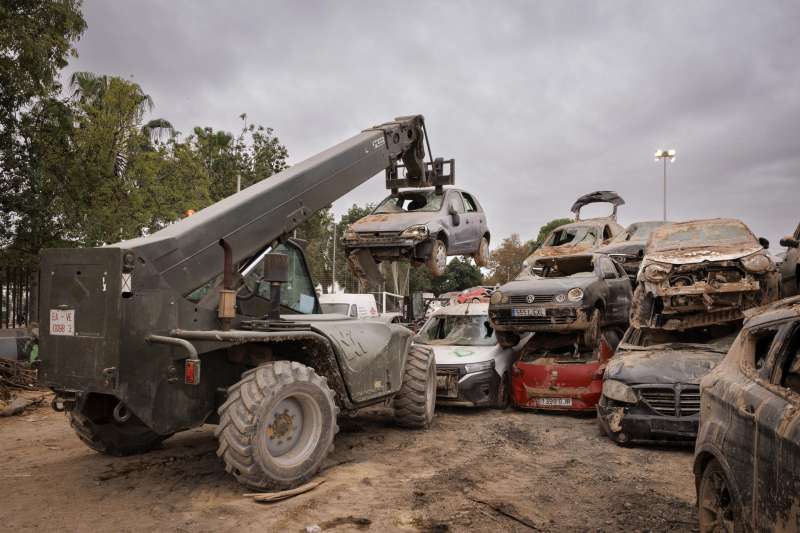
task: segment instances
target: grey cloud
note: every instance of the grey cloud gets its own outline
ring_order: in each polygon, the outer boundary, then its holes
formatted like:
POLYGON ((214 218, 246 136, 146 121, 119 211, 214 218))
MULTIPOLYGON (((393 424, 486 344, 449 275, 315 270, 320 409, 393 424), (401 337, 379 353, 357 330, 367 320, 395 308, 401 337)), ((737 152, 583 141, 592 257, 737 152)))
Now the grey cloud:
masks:
MULTIPOLYGON (((677 147, 679 159, 668 167, 670 217, 676 219, 736 215, 774 242, 798 223, 797 197, 800 192, 800 146, 796 133, 800 118, 800 72, 797 67, 799 5, 792 2, 515 2, 105 2, 90 0, 84 6, 89 27, 78 48, 81 56, 67 68, 133 76, 156 101, 156 114, 169 118, 185 133, 198 124, 237 130, 239 113, 246 111, 251 120, 274 127, 296 162, 372 124, 402 114, 421 112, 427 116, 434 155, 457 158, 459 185, 476 193, 486 208, 495 237, 517 232, 530 239, 547 220, 566 215, 575 196, 600 187, 618 190, 628 202, 620 211, 622 222, 661 218, 661 167, 651 159, 657 147, 677 147)), ((376 178, 334 204, 339 213, 355 202, 375 201, 384 196, 382 180, 376 178)))

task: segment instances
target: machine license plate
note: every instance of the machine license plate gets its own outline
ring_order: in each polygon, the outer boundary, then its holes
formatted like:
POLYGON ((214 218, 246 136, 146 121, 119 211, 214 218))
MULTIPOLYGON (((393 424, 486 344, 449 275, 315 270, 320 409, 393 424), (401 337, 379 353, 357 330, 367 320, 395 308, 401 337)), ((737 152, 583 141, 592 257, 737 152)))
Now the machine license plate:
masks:
POLYGON ((75 310, 70 310, 50 309, 50 322, 49 331, 51 335, 75 336, 75 331, 74 325, 75 321, 75 310))
POLYGON ((538 398, 537 401, 537 405, 541 407, 572 407, 572 398, 538 398))
POLYGON ((546 308, 512 308, 512 317, 546 317, 546 308))
POLYGON ((437 375, 437 396, 443 397, 454 398, 458 397, 458 391, 457 376, 444 374, 446 375, 437 375))

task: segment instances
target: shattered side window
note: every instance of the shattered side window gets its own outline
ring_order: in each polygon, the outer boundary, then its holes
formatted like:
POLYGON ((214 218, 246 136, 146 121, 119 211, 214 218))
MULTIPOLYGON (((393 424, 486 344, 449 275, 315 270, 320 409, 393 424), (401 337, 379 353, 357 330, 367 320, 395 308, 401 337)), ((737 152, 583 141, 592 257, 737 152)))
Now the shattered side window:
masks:
POLYGON ((780 380, 780 386, 787 388, 796 393, 800 394, 800 324, 796 324, 794 331, 786 341, 786 348, 781 367, 780 380))
POLYGON ((779 330, 778 326, 769 326, 755 330, 751 330, 748 334, 748 341, 746 344, 746 351, 745 355, 753 366, 759 371, 765 368, 773 342, 779 330))
POLYGON ((434 190, 429 191, 415 191, 403 192, 396 195, 389 196, 380 203, 373 213, 378 214, 386 214, 410 212, 435 212, 440 210, 444 196, 435 194, 434 190))

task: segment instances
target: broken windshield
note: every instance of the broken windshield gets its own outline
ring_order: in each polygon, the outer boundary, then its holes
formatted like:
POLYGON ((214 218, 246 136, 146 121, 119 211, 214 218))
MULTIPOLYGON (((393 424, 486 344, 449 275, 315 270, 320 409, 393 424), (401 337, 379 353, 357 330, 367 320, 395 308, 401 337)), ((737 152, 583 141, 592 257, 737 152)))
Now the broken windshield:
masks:
POLYGON ((418 335, 417 340, 420 344, 437 345, 482 346, 492 346, 496 344, 494 331, 489 322, 487 315, 447 315, 443 314, 432 317, 428 323, 418 335))
POLYGON ((593 257, 590 255, 582 255, 578 256, 567 256, 551 258, 541 258, 535 261, 530 267, 525 266, 516 279, 519 280, 524 280, 536 278, 585 278, 594 276, 594 270, 593 257))
POLYGON ((585 244, 595 244, 597 240, 597 235, 595 227, 581 226, 558 229, 552 232, 545 242, 543 246, 560 246, 568 244, 572 245, 585 244))
POLYGON ((757 245, 755 238, 749 230, 743 223, 736 221, 700 221, 696 222, 666 226, 655 231, 652 236, 652 248, 656 250, 666 250, 678 248, 690 248, 720 244, 743 243, 757 245))
POLYGON ((403 192, 396 195, 389 196, 380 203, 373 213, 378 214, 385 214, 409 212, 436 212, 441 208, 444 194, 435 194, 435 190, 425 190, 423 191, 415 191, 403 192))

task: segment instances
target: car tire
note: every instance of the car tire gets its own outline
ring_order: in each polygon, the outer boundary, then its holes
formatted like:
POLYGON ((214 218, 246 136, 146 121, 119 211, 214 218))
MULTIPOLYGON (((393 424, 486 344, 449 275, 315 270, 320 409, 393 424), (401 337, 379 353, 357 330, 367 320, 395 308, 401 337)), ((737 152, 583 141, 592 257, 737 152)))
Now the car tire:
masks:
POLYGON ((487 237, 482 237, 479 243, 478 248, 476 252, 473 256, 476 266, 481 267, 487 267, 489 262, 489 243, 487 237))
POLYGON ((429 348, 414 345, 409 350, 401 388, 392 401, 397 423, 403 427, 417 429, 425 429, 429 427, 434 417, 436 398, 436 367, 433 351, 429 348))
POLYGON ((444 275, 446 266, 447 252, 447 247, 445 243, 439 239, 434 239, 430 257, 426 260, 426 264, 432 275, 436 277, 444 275))
POLYGON ((495 330, 495 334, 499 345, 503 348, 510 348, 514 346, 520 342, 520 338, 517 333, 511 332, 499 331, 495 330))
POLYGON ((500 379, 498 386, 497 396, 492 407, 499 410, 504 410, 508 408, 510 404, 510 377, 507 371, 500 379))
POLYGON ((717 459, 711 459, 703 471, 698 488, 698 504, 699 528, 701 533, 722 531, 730 533, 738 533, 742 531, 742 506, 725 472, 717 459))
POLYGON ((601 309, 595 307, 592 311, 591 315, 588 321, 588 325, 581 335, 581 341, 586 348, 594 348, 598 345, 600 333, 601 313, 601 309))
POLYGON ((228 398, 219 409, 220 421, 215 431, 219 444, 217 455, 223 459, 226 471, 233 475, 241 484, 256 490, 282 490, 307 482, 318 472, 325 458, 333 449, 333 439, 338 430, 337 419, 338 409, 334 401, 334 393, 328 386, 325 378, 320 376, 311 368, 296 362, 277 361, 262 365, 243 374, 242 379, 228 389, 228 398))
POLYGON ((112 417, 94 420, 79 410, 74 410, 69 412, 70 425, 83 443, 93 450, 110 456, 125 456, 144 453, 159 447, 172 434, 161 435, 154 432, 132 413, 127 421, 119 422, 112 417))

